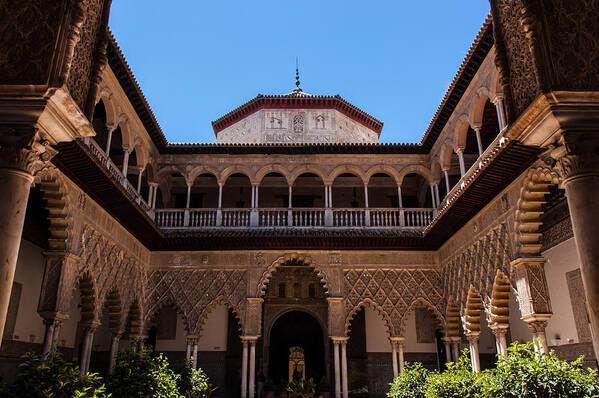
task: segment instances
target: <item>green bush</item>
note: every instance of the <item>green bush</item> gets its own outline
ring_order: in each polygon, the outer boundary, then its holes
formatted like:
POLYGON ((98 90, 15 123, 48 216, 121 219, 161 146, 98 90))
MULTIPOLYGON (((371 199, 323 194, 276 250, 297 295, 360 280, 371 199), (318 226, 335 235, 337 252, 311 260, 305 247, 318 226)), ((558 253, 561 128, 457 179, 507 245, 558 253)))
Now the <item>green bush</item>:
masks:
POLYGON ((425 398, 425 393, 427 385, 427 381, 431 373, 419 363, 407 363, 404 368, 403 372, 395 378, 391 384, 391 388, 387 396, 395 398, 425 398))
POLYGON ((173 367, 174 372, 180 375, 177 384, 179 392, 186 398, 209 398, 216 388, 211 385, 207 376, 202 369, 192 369, 192 360, 185 362, 178 362, 173 367))
POLYGON ((0 391, 0 398, 19 398, 23 397, 34 398, 105 398, 110 397, 105 388, 101 377, 94 373, 80 377, 79 367, 67 362, 58 354, 52 359, 35 354, 29 353, 22 357, 22 361, 19 365, 17 377, 14 383, 5 385, 0 391))
POLYGON ((496 368, 478 373, 472 372, 467 350, 465 350, 457 363, 450 363, 445 372, 427 372, 419 364, 407 365, 405 371, 392 382, 388 396, 395 398, 413 397, 418 398, 586 398, 599 397, 599 379, 595 370, 582 368, 583 357, 571 362, 559 360, 553 352, 547 355, 535 352, 533 343, 527 344, 514 344, 508 348, 508 357, 499 356, 496 368))
POLYGON ((177 384, 180 376, 176 374, 169 368, 167 359, 161 354, 157 356, 153 356, 150 349, 139 344, 129 350, 119 352, 113 375, 108 379, 107 386, 108 391, 112 393, 114 397, 125 398, 145 398, 149 397, 158 398, 184 398, 179 392, 177 384))

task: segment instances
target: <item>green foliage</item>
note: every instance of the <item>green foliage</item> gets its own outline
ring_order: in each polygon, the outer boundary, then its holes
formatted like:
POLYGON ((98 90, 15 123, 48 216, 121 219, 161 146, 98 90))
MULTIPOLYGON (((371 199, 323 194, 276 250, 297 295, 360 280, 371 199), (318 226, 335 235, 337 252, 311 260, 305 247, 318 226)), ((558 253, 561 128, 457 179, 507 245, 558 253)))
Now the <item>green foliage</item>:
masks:
POLYGON ((431 372, 426 369, 419 363, 407 363, 404 368, 403 372, 395 378, 391 384, 391 388, 387 395, 388 397, 399 398, 425 398, 425 391, 427 387, 427 382, 431 372))
POLYGON ((586 369, 582 367, 583 356, 572 362, 559 360, 553 351, 547 356, 534 351, 533 343, 522 345, 514 344, 508 348, 508 357, 500 357, 497 364, 497 368, 493 372, 493 383, 487 387, 487 396, 502 398, 556 397, 563 398, 587 398, 599 396, 599 381, 596 370, 586 369))
POLYGON ((116 397, 123 398, 144 398, 148 397, 161 398, 184 398, 180 394, 177 384, 180 377, 169 369, 168 362, 163 355, 153 356, 149 348, 143 346, 139 344, 127 351, 123 351, 119 352, 115 369, 113 374, 108 380, 107 386, 109 391, 116 397))
POLYGON ((403 373, 392 382, 388 397, 397 398, 413 397, 418 398, 583 398, 599 397, 599 379, 595 370, 584 369, 582 365, 582 357, 572 362, 559 360, 553 352, 547 355, 535 352, 533 343, 527 344, 514 344, 508 348, 508 357, 498 356, 497 368, 478 373, 472 372, 467 350, 465 350, 457 363, 450 363, 444 373, 428 372, 418 364, 407 365, 403 373))
POLYGON ((180 375, 177 384, 180 393, 186 398, 209 398, 216 388, 211 385, 207 376, 202 369, 192 369, 192 360, 189 361, 176 363, 173 367, 174 372, 180 375))
POLYGON ((294 380, 290 382, 287 387, 287 391, 297 396, 300 396, 305 398, 309 398, 314 397, 316 384, 312 378, 305 380, 300 380, 298 381, 294 380))
POLYGON ((0 398, 18 398, 22 397, 35 398, 105 398, 110 397, 105 388, 101 377, 94 373, 80 377, 78 367, 65 361, 59 353, 53 358, 44 357, 36 354, 28 353, 22 357, 22 361, 19 366, 17 378, 13 384, 4 386, 0 391, 0 398))

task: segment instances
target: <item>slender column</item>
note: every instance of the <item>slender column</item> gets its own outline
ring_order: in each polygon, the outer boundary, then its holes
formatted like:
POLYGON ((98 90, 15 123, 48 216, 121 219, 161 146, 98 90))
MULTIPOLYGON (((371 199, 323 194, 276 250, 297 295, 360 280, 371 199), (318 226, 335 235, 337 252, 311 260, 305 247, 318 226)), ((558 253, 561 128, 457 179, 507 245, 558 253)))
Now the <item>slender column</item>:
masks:
POLYGON ((187 183, 187 189, 186 204, 186 208, 190 208, 190 200, 191 194, 192 184, 187 183))
POLYGON ((505 114, 505 110, 503 104, 503 98, 499 97, 497 97, 491 102, 493 102, 496 108, 497 115, 498 119, 499 129, 501 132, 507 125, 505 114))
POLYGON ((192 345, 190 339, 186 339, 186 362, 187 366, 189 366, 189 362, 191 358, 191 353, 192 345))
POLYGON ((288 208, 292 208, 292 187, 291 184, 288 188, 288 208))
POLYGON ((507 342, 506 340, 507 328, 501 327, 496 327, 492 329, 492 333, 494 334, 496 341, 497 352, 499 355, 506 356, 507 354, 507 342))
POLYGON ((478 347, 479 333, 471 332, 466 336, 470 344, 470 353, 472 368, 473 372, 480 372, 480 363, 479 352, 478 347))
POLYGON ((547 324, 547 320, 539 318, 531 320, 532 319, 525 320, 530 331, 531 331, 535 348, 536 351, 543 354, 548 354, 549 352, 545 331, 547 324))
POLYGON ((155 183, 152 195, 152 206, 151 204, 152 209, 155 209, 156 203, 157 189, 158 185, 159 184, 155 183))
POLYGON ((452 351, 454 360, 456 363, 459 359, 459 338, 455 338, 457 339, 452 340, 451 347, 452 345, 452 351))
POLYGON ((141 189, 141 185, 143 173, 145 170, 145 168, 143 168, 139 170, 137 186, 137 193, 139 194, 141 189))
POLYGON ((255 190, 256 190, 254 185, 252 185, 251 196, 251 208, 255 208, 256 195, 255 190))
POLYGON ((44 319, 44 323, 46 327, 42 352, 43 356, 50 355, 54 341, 54 337, 55 323, 54 319, 44 319))
POLYGON ((58 348, 60 331, 63 323, 67 318, 68 320, 68 315, 62 314, 60 314, 60 318, 58 314, 55 320, 54 331, 52 339, 51 355, 54 356, 58 348))
POLYGON ((247 398, 247 384, 248 386, 247 379, 248 357, 248 341, 244 339, 242 341, 243 346, 242 361, 242 368, 241 383, 242 381, 241 390, 241 398, 247 398))
POLYGON ((368 186, 366 183, 364 186, 365 204, 365 208, 369 208, 368 191, 368 186))
POLYGON ((439 207, 441 199, 440 201, 439 187, 438 183, 435 183, 434 186, 436 198, 436 207, 439 207))
POLYGON ((405 339, 404 338, 400 338, 397 343, 398 345, 398 350, 399 368, 399 372, 402 373, 404 369, 404 343, 405 339))
POLYGON ((94 322, 87 326, 84 342, 82 349, 82 358, 80 358, 80 372, 81 376, 82 376, 88 373, 89 369, 91 354, 93 346, 93 341, 95 332, 100 323, 94 322))
POLYGON ((332 202, 333 198, 332 193, 332 185, 329 185, 328 189, 329 191, 329 207, 332 208, 332 202))
POLYGON ((482 156, 483 150, 481 138, 480 133, 481 127, 476 127, 474 129, 476 137, 478 150, 479 156, 482 156))
POLYGON ((441 339, 444 345, 446 356, 446 363, 448 363, 452 362, 451 346, 451 342, 449 338, 445 337, 444 337, 441 339))
POLYGON ((130 154, 130 150, 128 148, 126 149, 125 149, 123 161, 122 173, 124 177, 127 177, 128 163, 130 154))
POLYGON ((119 342, 121 337, 121 333, 117 333, 112 336, 112 337, 109 355, 109 365, 108 372, 109 374, 113 374, 116 363, 119 346, 119 342))
POLYGON ((324 207, 327 208, 329 207, 329 195, 328 186, 326 185, 324 185, 324 207))
POLYGON ((334 363, 335 385, 335 398, 341 398, 341 391, 340 370, 340 362, 339 353, 340 355, 339 349, 340 341, 333 339, 334 349, 334 363))
POLYGON ((447 195, 449 193, 451 189, 449 179, 448 170, 446 169, 443 170, 446 186, 447 195))
POLYGON ((107 126, 108 128, 108 134, 106 146, 105 151, 107 157, 109 157, 110 153, 111 143, 113 132, 116 128, 118 126, 107 126))
POLYGON ((255 354, 256 340, 250 340, 250 347, 249 370, 249 398, 254 398, 255 388, 255 354))
POLYGON ((399 208, 403 208, 402 193, 401 187, 399 184, 397 188, 398 192, 398 198, 399 208))
POLYGON ((348 381, 347 360, 346 347, 348 338, 345 338, 341 343, 341 356, 342 378, 343 398, 348 398, 348 381))
POLYGON ((392 360, 393 372, 393 376, 395 379, 398 375, 398 369, 397 350, 397 346, 396 342, 392 340, 391 342, 392 350, 392 360))
POLYGON ((432 207, 434 208, 438 207, 436 201, 437 203, 436 198, 434 184, 429 184, 430 189, 431 193, 432 203, 432 207))
POLYGON ((461 176, 462 177, 464 176, 466 171, 465 168, 464 160, 463 155, 463 148, 458 148, 457 147, 456 152, 458 156, 460 170, 461 176))
POLYGON ((193 349, 192 353, 193 357, 192 364, 193 369, 197 369, 198 357, 198 340, 196 337, 193 342, 193 349))
POLYGON ((222 198, 223 188, 223 184, 219 184, 218 187, 219 187, 218 194, 218 208, 221 209, 222 207, 222 198))
POLYGON ((151 207, 151 200, 153 195, 153 191, 154 187, 150 184, 148 192, 147 204, 151 207))

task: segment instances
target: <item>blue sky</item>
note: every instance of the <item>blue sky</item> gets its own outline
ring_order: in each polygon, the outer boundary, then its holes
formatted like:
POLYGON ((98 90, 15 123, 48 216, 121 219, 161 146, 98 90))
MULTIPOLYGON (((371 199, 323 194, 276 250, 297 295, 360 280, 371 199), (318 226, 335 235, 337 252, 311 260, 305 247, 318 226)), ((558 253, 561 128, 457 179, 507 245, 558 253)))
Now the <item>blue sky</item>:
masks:
POLYGON ((301 86, 304 91, 319 95, 339 95, 385 123, 380 142, 419 142, 463 59, 489 11, 487 0, 435 1, 358 1, 352 0, 266 1, 119 0, 113 1, 109 23, 169 142, 215 142, 211 122, 259 94, 286 94, 294 88, 296 55, 300 64, 301 86))

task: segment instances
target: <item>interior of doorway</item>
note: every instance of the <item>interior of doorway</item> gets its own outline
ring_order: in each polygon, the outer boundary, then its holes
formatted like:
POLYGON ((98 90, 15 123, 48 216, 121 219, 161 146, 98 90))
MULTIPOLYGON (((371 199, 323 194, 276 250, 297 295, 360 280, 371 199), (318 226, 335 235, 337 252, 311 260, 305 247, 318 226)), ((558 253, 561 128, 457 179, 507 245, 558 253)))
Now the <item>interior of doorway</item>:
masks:
POLYGON ((312 378, 317 382, 326 375, 325 364, 325 351, 322 328, 318 321, 311 315, 303 311, 295 310, 284 314, 276 320, 271 330, 270 337, 268 372, 268 377, 277 383, 282 380, 287 381, 289 376, 289 360, 290 348, 299 347, 304 350, 305 364, 305 374, 307 379, 312 378))

